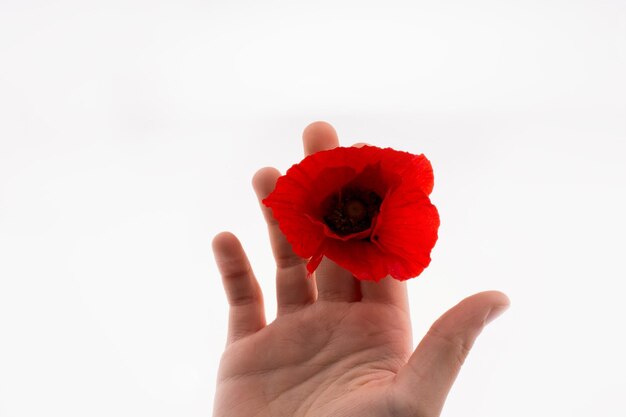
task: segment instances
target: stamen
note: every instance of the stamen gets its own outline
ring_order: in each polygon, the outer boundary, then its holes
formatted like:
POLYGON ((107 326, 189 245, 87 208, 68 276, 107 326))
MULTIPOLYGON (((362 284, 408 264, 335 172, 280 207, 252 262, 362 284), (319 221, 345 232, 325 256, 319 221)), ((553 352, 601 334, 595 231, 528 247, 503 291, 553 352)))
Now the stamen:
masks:
POLYGON ((370 228, 373 218, 379 211, 383 199, 375 192, 358 188, 346 188, 329 198, 326 203, 327 210, 323 219, 330 229, 339 235, 343 236, 363 231, 370 228))

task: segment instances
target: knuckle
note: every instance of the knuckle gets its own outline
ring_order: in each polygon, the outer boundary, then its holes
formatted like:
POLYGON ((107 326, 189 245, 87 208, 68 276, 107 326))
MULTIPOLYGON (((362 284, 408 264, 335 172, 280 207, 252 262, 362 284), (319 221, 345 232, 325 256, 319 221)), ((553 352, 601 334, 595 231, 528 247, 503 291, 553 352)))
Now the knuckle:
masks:
POLYGON ((255 293, 249 292, 240 292, 242 293, 229 294, 228 300, 231 307, 237 307, 249 305, 258 302, 258 297, 255 293))
POLYGON ((302 266, 306 264, 306 260, 296 255, 290 250, 287 253, 279 252, 275 254, 275 258, 276 266, 280 269, 287 269, 295 267, 302 266))

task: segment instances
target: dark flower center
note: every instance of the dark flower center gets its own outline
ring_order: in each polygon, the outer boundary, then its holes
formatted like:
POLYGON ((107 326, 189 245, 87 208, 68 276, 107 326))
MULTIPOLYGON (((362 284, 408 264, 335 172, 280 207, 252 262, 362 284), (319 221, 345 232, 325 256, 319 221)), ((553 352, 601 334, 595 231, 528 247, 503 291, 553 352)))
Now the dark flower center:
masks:
POLYGON ((331 196, 326 200, 325 208, 324 221, 331 230, 341 236, 348 235, 366 230, 371 227, 372 220, 379 211, 383 199, 375 192, 358 188, 345 188, 338 193, 331 196))

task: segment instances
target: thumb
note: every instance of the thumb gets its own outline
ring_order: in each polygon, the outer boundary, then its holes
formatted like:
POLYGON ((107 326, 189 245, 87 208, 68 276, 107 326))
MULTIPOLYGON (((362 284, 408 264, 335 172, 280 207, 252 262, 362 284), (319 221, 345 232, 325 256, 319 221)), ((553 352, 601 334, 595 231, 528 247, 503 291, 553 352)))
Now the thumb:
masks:
POLYGON ((416 408, 434 413, 424 415, 439 415, 448 393, 458 374, 474 342, 486 324, 493 320, 508 308, 510 301, 506 295, 497 291, 487 291, 476 294, 465 299, 442 315, 433 325, 417 347, 406 365, 402 368, 397 377, 397 387, 401 395, 416 408))

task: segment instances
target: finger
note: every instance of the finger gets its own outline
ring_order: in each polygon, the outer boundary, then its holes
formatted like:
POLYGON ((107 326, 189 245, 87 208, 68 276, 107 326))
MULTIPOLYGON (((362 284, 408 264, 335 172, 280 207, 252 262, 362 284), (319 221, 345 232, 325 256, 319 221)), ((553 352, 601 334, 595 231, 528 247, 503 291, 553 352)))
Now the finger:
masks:
POLYGON ((262 291, 253 273, 246 255, 238 239, 232 234, 228 232, 222 232, 213 239, 212 245, 215 259, 222 278, 223 284, 230 307, 229 314, 228 335, 227 344, 253 333, 263 328, 266 324, 263 303, 262 291))
POLYGON ((497 291, 486 291, 467 298, 449 310, 435 322, 420 343, 405 366, 399 372, 397 380, 398 387, 407 400, 422 407, 426 405, 433 408, 429 409, 434 415, 438 415, 449 391, 460 370, 474 342, 486 324, 494 319, 508 308, 510 302, 507 296, 497 291))
MULTIPOLYGON (((366 281, 362 281, 361 284, 362 301, 367 302, 373 302, 393 304, 397 306, 407 313, 409 312, 408 296, 406 284, 407 283, 399 281, 388 276, 379 282, 366 281)), ((360 148, 364 146, 372 146, 368 143, 363 142, 359 142, 352 145, 354 147, 360 148)))
POLYGON ((362 298, 361 302, 371 302, 388 304, 392 304, 398 307, 408 313, 409 309, 407 289, 406 282, 397 280, 389 276, 387 276, 378 282, 370 281, 360 281, 362 298))
POLYGON ((273 168, 264 168, 256 172, 253 178, 253 187, 259 200, 262 211, 268 227, 269 237, 277 268, 276 279, 278 315, 293 311, 316 300, 316 290, 315 279, 311 277, 307 278, 306 261, 294 253, 290 244, 286 239, 273 216, 272 211, 261 202, 265 198, 273 191, 280 172, 273 168))
POLYGON ((302 136, 305 156, 308 156, 314 153, 325 150, 332 149, 339 146, 338 136, 334 128, 329 123, 321 121, 310 123, 304 130, 302 136))
MULTIPOLYGON (((360 295, 359 284, 352 274, 328 259, 324 257, 316 271, 316 280, 319 300, 330 301, 346 301, 350 302, 360 300, 360 295)), ((308 125, 303 132, 302 136, 305 156, 321 151, 332 149, 339 146, 339 142, 337 133, 333 127, 328 122, 318 121, 308 125)))
POLYGON ((329 259, 325 257, 320 264, 316 271, 316 278, 318 293, 318 300, 327 301, 338 301, 353 302, 360 301, 361 297, 359 281, 348 271, 335 263, 329 259))

